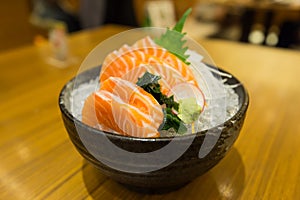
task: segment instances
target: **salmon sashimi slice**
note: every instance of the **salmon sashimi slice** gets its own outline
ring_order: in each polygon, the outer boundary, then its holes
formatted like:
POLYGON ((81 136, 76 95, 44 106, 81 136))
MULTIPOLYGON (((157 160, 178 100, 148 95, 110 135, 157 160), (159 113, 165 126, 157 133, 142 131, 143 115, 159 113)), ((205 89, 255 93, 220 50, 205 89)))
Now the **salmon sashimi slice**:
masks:
POLYGON ((142 41, 147 40, 152 40, 148 37, 147 37, 143 39, 142 39, 136 43, 131 47, 127 45, 123 45, 119 50, 120 51, 114 51, 107 56, 104 61, 102 67, 102 71, 104 71, 111 63, 115 62, 117 58, 122 56, 123 55, 128 55, 133 57, 144 62, 149 63, 147 59, 151 58, 153 57, 149 57, 149 56, 153 56, 157 59, 163 61, 177 70, 188 80, 193 80, 195 79, 192 71, 187 65, 174 55, 165 49, 160 47, 153 42, 148 43, 154 46, 141 46, 145 44, 149 44, 142 41), (144 56, 146 55, 150 55, 148 56, 144 56))
POLYGON ((127 72, 141 64, 141 61, 131 56, 127 55, 119 55, 121 56, 117 56, 113 61, 106 65, 106 67, 101 69, 100 76, 100 82, 102 82, 109 78, 110 77, 122 77, 127 72))
POLYGON ((146 54, 144 52, 135 50, 130 52, 131 53, 126 53, 116 58, 116 60, 106 67, 106 70, 102 70, 100 78, 100 81, 103 81, 112 76, 115 77, 121 77, 126 80, 136 83, 137 81, 144 73, 141 74, 141 72, 145 72, 144 68, 150 73, 155 75, 162 76, 162 81, 166 82, 168 83, 164 84, 164 88, 171 88, 175 85, 179 83, 186 82, 190 82, 195 85, 197 85, 197 83, 192 76, 190 79, 187 79, 180 74, 181 73, 166 63, 157 58, 157 57, 146 54), (116 64, 118 66, 124 65, 124 68, 118 67, 119 71, 118 72, 114 72, 116 64), (135 69, 140 67, 142 69, 135 69), (127 57, 130 56, 131 58, 127 57))
MULTIPOLYGON (((103 124, 99 124, 97 116, 95 107, 95 103, 96 93, 93 93, 87 97, 84 103, 84 105, 82 111, 82 122, 94 128, 96 128, 105 131, 114 132, 114 131, 103 124)), ((109 97, 109 94, 108 95, 109 97)))
MULTIPOLYGON (((168 66, 167 68, 173 68, 175 70, 183 77, 185 81, 192 83, 198 87, 198 84, 192 70, 187 65, 174 55, 165 49, 158 46, 154 42, 150 37, 146 37, 136 42, 133 46, 124 45, 117 51, 110 53, 106 58, 103 64, 100 74, 100 81, 104 81, 106 79, 111 76, 121 77, 133 69, 141 64, 161 64, 161 68, 168 66)), ((167 85, 174 86, 171 82, 167 85)), ((169 69, 166 69, 165 73, 169 71, 169 69)), ((173 72, 170 74, 174 74, 173 72)), ((167 80, 169 81, 173 79, 167 80)))
POLYGON ((157 101, 152 95, 148 93, 140 87, 131 82, 125 80, 120 78, 114 77, 110 77, 110 78, 103 82, 100 87, 100 90, 105 90, 110 92, 114 95, 120 98, 122 101, 139 109, 139 111, 149 116, 151 116, 151 118, 145 119, 145 123, 149 123, 154 125, 156 127, 156 131, 161 124, 163 120, 163 114, 161 106, 157 101))
POLYGON ((160 84, 161 88, 161 92, 166 95, 169 94, 173 87, 178 84, 182 83, 186 81, 176 70, 172 69, 167 73, 169 71, 159 65, 152 65, 142 64, 135 68, 134 68, 121 77, 123 78, 122 79, 129 81, 133 83, 137 83, 138 79, 140 78, 147 72, 157 76, 159 76, 162 78, 157 82, 160 84))
POLYGON ((82 114, 82 119, 85 119, 84 122, 95 126, 95 115, 98 124, 107 129, 110 129, 120 134, 138 137, 159 137, 158 127, 162 124, 164 116, 162 109, 158 102, 154 99, 155 98, 138 86, 128 81, 115 77, 111 77, 102 83, 99 91, 95 92, 86 100, 82 114))
MULTIPOLYGON (((128 72, 123 76, 122 75, 122 79, 129 81, 133 83, 137 83, 138 79, 142 77, 146 72, 148 72, 152 74, 157 76, 161 76, 162 74, 151 65, 142 64, 128 72)), ((166 78, 162 78, 157 82, 159 83, 161 87, 161 92, 166 95, 171 88, 169 84, 168 83, 166 78)), ((161 67, 158 68, 162 69, 161 67)))
POLYGON ((115 50, 113 51, 106 56, 102 64, 102 70, 105 69, 108 64, 112 62, 111 61, 115 60, 117 57, 121 55, 121 53, 119 51, 115 50))
POLYGON ((145 68, 151 73, 162 77, 161 81, 162 82, 162 93, 167 94, 172 87, 180 83, 187 82, 194 84, 196 86, 198 86, 196 81, 193 76, 186 77, 182 76, 180 72, 170 65, 162 60, 156 57, 137 50, 135 50, 128 53, 124 53, 123 55, 116 57, 116 59, 106 66, 104 70, 103 68, 100 75, 100 79, 101 83, 110 77, 120 77, 129 81, 136 83, 138 78, 144 75, 139 73, 137 74, 133 74, 144 70, 141 69, 135 69, 140 67, 145 68))
POLYGON ((124 132, 128 135, 136 137, 142 137, 146 138, 153 137, 159 137, 160 135, 158 131, 158 127, 156 127, 149 123, 150 119, 148 118, 152 116, 147 115, 139 110, 138 108, 125 103, 118 98, 114 98, 112 101, 112 110, 115 122, 118 126, 124 132))
POLYGON ((163 60, 180 72, 182 75, 188 79, 195 79, 192 71, 187 64, 186 64, 176 56, 165 49, 156 44, 149 36, 148 36, 139 40, 135 43, 132 45, 132 49, 135 50, 143 51, 147 54, 152 55, 159 58, 159 59, 163 60))
POLYGON ((92 94, 87 97, 84 104, 82 111, 82 122, 92 127, 96 128, 98 124, 98 121, 96 115, 95 108, 94 103, 95 105, 95 97, 93 92, 92 94))
POLYGON ((161 88, 161 92, 165 95, 169 93, 172 88, 178 84, 188 82, 188 81, 183 78, 179 73, 178 71, 174 69, 167 65, 166 64, 163 68, 161 65, 157 64, 147 65, 149 64, 142 64, 128 72, 123 76, 122 75, 122 79, 127 80, 131 82, 136 83, 138 80, 140 78, 147 72, 157 76, 160 76, 162 78, 157 82, 160 84, 161 88))

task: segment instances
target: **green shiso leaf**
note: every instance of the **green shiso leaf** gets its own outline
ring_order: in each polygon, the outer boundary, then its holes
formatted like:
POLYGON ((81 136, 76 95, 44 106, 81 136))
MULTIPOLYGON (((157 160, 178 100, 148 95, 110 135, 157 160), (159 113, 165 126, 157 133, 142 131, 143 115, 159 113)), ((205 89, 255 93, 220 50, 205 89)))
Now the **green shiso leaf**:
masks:
POLYGON ((154 39, 155 43, 163 47, 169 51, 180 59, 187 64, 191 64, 186 61, 189 56, 185 54, 188 48, 183 46, 186 42, 187 41, 183 39, 186 33, 182 33, 183 27, 188 16, 191 12, 192 10, 190 7, 183 15, 182 17, 177 23, 173 29, 171 29, 167 28, 167 31, 159 38, 154 39))
POLYGON ((178 32, 182 32, 185 22, 189 14, 190 14, 192 10, 190 7, 183 15, 179 21, 177 23, 173 29, 173 30, 178 32))

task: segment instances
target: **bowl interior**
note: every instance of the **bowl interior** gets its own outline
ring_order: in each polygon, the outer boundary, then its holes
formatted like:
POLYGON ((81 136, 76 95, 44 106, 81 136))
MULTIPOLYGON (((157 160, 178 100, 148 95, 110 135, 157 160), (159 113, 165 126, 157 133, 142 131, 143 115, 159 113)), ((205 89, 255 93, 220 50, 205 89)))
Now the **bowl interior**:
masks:
MULTIPOLYGON (((129 136, 125 136, 99 130, 88 126, 82 123, 80 119, 79 119, 73 115, 71 107, 73 102, 71 101, 72 97, 72 91, 77 88, 82 84, 86 84, 92 79, 97 78, 101 68, 99 67, 95 67, 85 71, 80 74, 72 79, 65 85, 61 91, 59 98, 59 104, 61 111, 73 121, 77 124, 80 124, 85 127, 89 129, 93 129, 100 134, 105 134, 116 137, 125 138, 129 138, 135 140, 150 140, 146 138, 138 138, 129 136)), ((230 78, 221 76, 221 78, 226 78, 226 84, 233 85, 239 85, 233 88, 238 95, 239 103, 239 108, 237 112, 229 119, 224 122, 224 124, 236 120, 244 115, 248 107, 249 102, 249 98, 248 93, 246 89, 242 83, 235 77, 232 74, 230 78)), ((173 137, 158 137, 160 138, 149 139, 152 140, 165 140, 163 139, 169 140, 173 137)), ((197 136, 201 135, 205 135, 208 130, 203 130, 196 133, 197 136)), ((224 73, 230 74, 225 71, 210 65, 207 66, 214 68, 224 73)), ((192 134, 186 134, 179 137, 188 137, 192 134)), ((216 127, 212 127, 212 129, 216 127)))

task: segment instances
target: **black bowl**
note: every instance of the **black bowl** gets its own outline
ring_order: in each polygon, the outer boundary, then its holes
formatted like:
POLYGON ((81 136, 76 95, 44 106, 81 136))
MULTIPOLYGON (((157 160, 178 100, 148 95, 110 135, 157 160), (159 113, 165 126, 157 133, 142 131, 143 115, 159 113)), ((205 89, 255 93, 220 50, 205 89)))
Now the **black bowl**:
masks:
MULTIPOLYGON (((177 137, 149 138, 138 138, 118 135, 113 133, 104 132, 86 125, 74 117, 70 111, 70 97, 76 80, 76 85, 88 82, 99 74, 99 68, 94 68, 80 74, 66 84, 61 91, 59 98, 59 104, 64 124, 67 131, 72 142, 82 156, 104 174, 116 181, 138 191, 143 192, 159 193, 174 190, 186 184, 206 172, 213 167, 224 157, 238 137, 244 121, 249 102, 248 93, 242 84, 234 89, 239 97, 239 111, 231 118, 220 125, 194 134, 177 137), (169 161, 162 165, 159 164, 164 162, 165 154, 161 155, 157 153, 149 154, 149 152, 156 152, 171 143, 183 153, 180 155, 175 155, 171 152, 167 157, 174 158, 173 161, 169 161), (115 146, 119 148, 132 153, 128 155, 121 152, 116 152, 115 149, 108 145, 108 141, 115 146), (201 148, 205 141, 207 150, 201 148), (208 151, 199 157, 199 151, 205 152, 208 151), (155 160, 155 162, 147 162, 150 160, 155 160), (137 155, 136 159, 131 155, 137 155), (140 154, 142 158, 138 158, 140 154)), ((234 84, 241 83, 234 77, 228 79, 227 83, 234 84)))

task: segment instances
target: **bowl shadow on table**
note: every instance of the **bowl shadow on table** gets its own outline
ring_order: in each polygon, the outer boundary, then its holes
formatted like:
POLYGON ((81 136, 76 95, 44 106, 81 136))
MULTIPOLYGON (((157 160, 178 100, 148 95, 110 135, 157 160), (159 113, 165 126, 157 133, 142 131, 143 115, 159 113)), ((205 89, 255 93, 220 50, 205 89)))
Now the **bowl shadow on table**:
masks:
POLYGON ((238 199, 243 192, 245 177, 245 168, 240 154, 234 146, 228 153, 222 161, 209 171, 186 185, 185 186, 171 192, 160 194, 148 194, 138 193, 129 189, 105 176, 96 168, 84 160, 82 167, 82 174, 85 186, 90 196, 94 199, 112 198, 123 199, 127 198, 136 199, 146 198, 159 199, 163 196, 166 199, 238 199))

